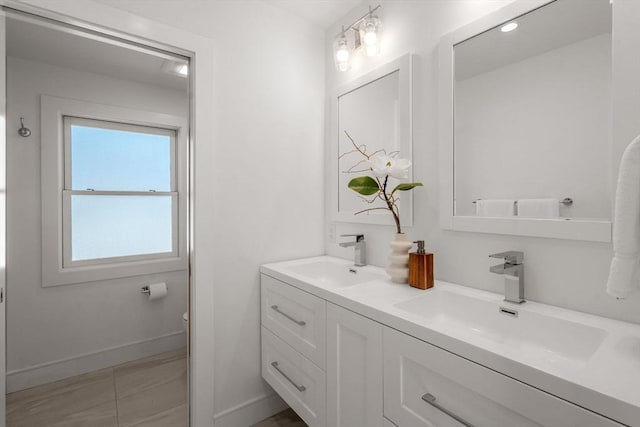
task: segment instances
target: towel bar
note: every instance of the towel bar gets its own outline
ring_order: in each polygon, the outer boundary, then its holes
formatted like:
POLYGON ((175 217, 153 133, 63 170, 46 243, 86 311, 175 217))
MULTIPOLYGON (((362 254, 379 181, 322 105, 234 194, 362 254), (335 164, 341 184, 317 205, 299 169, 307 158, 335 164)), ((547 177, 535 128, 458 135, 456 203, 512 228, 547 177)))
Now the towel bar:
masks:
MULTIPOLYGON (((566 206, 571 206, 573 203, 573 199, 567 197, 560 201, 558 202, 566 206)), ((481 199, 477 199, 472 202, 474 205, 479 200, 483 200, 481 199)), ((516 204, 519 202, 516 200, 515 199, 514 204, 516 204)))

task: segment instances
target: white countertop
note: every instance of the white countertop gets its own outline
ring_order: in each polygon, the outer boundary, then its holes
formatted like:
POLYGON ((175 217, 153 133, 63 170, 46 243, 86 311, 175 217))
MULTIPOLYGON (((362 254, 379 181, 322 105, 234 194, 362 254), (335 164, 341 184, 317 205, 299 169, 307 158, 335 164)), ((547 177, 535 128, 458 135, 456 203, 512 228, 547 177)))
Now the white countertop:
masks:
MULTIPOLYGON (((519 311, 535 313, 601 329, 605 332, 603 341, 588 359, 576 364, 556 363, 552 358, 546 359, 537 355, 533 356, 523 349, 511 348, 488 341, 469 339, 442 325, 427 318, 396 307, 397 304, 431 295, 441 290, 501 304, 502 295, 440 281, 436 281, 434 289, 424 291, 405 285, 395 284, 385 278, 345 287, 339 287, 291 272, 289 268, 316 261, 342 264, 347 268, 353 264, 346 260, 325 256, 262 265, 260 272, 331 302, 513 378, 607 417, 630 426, 640 426, 640 325, 623 322, 533 302, 515 306, 519 311)), ((383 269, 367 265, 358 270, 386 276, 383 269)))

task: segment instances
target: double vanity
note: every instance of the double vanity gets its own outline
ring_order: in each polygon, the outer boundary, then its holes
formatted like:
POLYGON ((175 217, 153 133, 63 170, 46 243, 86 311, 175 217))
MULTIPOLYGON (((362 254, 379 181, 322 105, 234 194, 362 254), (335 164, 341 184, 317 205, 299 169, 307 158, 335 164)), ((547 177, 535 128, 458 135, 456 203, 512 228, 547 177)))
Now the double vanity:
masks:
POLYGON ((438 281, 432 290, 423 291, 390 282, 382 269, 375 267, 354 267, 352 262, 327 256, 262 265, 261 270, 262 376, 310 427, 474 426, 479 427, 516 426, 581 427, 619 426, 640 426, 640 326, 532 302, 521 304, 505 302, 502 295, 438 281))
MULTIPOLYGON (((383 270, 325 256, 261 266, 262 376, 310 427, 433 427, 464 426, 489 427, 565 427, 640 426, 640 326, 524 300, 522 253, 512 251, 491 255, 504 261, 489 271, 505 276, 505 296, 439 281, 427 292, 390 282, 383 270)), ((399 152, 427 172, 437 169, 441 229, 449 231, 610 243, 612 239, 610 190, 618 164, 612 161, 624 141, 614 141, 614 62, 623 64, 629 54, 613 36, 614 29, 612 1, 526 0, 513 2, 441 37, 438 49, 438 162, 412 156, 412 123, 423 122, 426 117, 412 118, 413 73, 417 70, 409 53, 337 87, 331 97, 331 127, 328 150, 331 223, 359 223, 360 227, 339 227, 346 232, 370 232, 372 224, 389 225, 393 222, 382 201, 363 214, 361 196, 348 187, 354 162, 353 139, 371 151, 399 152), (523 201, 546 201, 551 211, 526 216, 523 201), (504 203, 506 211, 489 213, 478 208, 478 200, 504 203)), ((400 222, 418 236, 428 234, 423 222, 414 223, 412 193, 399 200, 400 222)), ((364 240, 358 235, 353 244, 363 263, 364 240)), ((327 252, 340 253, 328 245, 327 252)), ((421 66, 429 68, 429 58, 421 66)))

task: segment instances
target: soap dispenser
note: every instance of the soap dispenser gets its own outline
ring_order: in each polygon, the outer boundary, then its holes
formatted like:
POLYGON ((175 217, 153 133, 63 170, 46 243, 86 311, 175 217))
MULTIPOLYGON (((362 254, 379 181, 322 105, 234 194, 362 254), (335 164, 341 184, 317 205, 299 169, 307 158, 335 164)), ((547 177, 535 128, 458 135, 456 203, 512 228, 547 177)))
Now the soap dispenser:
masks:
POLYGON ((418 246, 417 251, 409 254, 409 284, 413 287, 425 290, 434 287, 434 278, 433 261, 434 257, 433 253, 426 253, 425 248, 425 243, 422 239, 414 242, 418 246))

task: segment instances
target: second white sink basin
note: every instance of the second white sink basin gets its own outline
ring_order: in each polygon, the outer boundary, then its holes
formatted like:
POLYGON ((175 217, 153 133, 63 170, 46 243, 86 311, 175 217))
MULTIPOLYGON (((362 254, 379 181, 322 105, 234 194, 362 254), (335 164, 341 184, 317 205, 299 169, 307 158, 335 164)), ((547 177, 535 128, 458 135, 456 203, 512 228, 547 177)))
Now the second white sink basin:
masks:
POLYGON ((537 359, 546 363, 572 366, 586 364, 607 336, 604 330, 557 317, 547 315, 527 309, 527 303, 520 305, 508 303, 499 300, 493 301, 436 288, 422 296, 394 305, 399 309, 424 318, 430 327, 460 339, 486 347, 490 347, 504 354, 514 352, 525 354, 531 359, 537 359))
POLYGON ((312 261, 312 262, 290 266, 286 268, 290 272, 307 278, 319 284, 334 287, 345 287, 376 280, 384 279, 384 276, 375 273, 369 272, 360 267, 356 267, 341 263, 322 261, 312 261))

